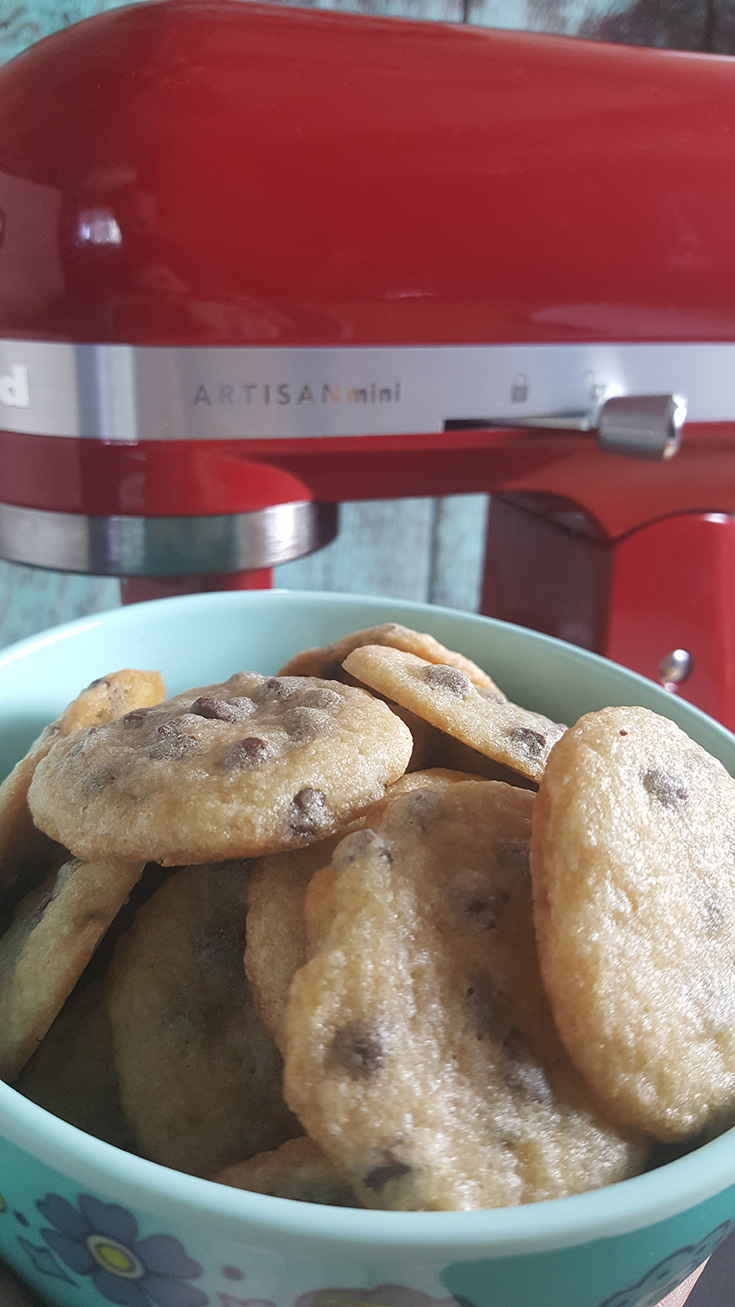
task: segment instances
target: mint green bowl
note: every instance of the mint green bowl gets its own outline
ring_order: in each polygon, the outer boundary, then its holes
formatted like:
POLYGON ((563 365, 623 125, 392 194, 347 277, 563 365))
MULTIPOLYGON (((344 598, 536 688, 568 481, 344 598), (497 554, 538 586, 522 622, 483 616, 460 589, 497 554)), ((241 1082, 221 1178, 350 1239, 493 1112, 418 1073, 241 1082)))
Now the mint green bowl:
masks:
MULTIPOLYGON (((651 1307, 712 1252, 735 1225, 735 1131, 651 1173, 580 1196, 507 1209, 465 1213, 388 1213, 319 1207, 232 1190, 151 1164, 89 1137, 0 1085, 0 1253, 49 1303, 59 1307, 352 1307, 448 1307, 453 1302, 480 1307, 651 1307)), ((444 609, 372 598, 285 592, 204 594, 143 604, 61 627, 8 649, 0 657, 0 766, 4 775, 42 726, 89 680, 123 665, 161 669, 170 692, 225 678, 239 668, 272 673, 297 649, 326 642, 348 631, 392 619, 426 631, 487 667, 511 697, 562 722, 605 704, 638 703, 668 715, 735 773, 735 739, 717 724, 652 684, 593 655, 528 631, 444 609)))

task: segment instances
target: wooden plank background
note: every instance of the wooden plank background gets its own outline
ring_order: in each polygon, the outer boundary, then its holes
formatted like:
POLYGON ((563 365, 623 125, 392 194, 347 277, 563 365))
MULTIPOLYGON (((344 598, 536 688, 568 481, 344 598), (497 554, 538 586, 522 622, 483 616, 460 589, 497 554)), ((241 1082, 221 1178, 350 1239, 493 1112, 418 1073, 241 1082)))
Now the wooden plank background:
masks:
MULTIPOLYGON (((469 610, 477 608, 487 502, 482 495, 433 500, 415 499, 344 505, 340 534, 333 544, 313 556, 276 569, 275 584, 297 588, 341 590, 419 599, 469 610)), ((724 53, 735 51, 735 0, 322 0, 315 1, 321 7, 400 16, 427 21, 468 22, 477 25, 550 32, 576 37, 724 53)), ((117 581, 38 571, 0 561, 0 647, 65 620, 116 606, 120 601, 117 581)), ((0 63, 55 30, 114 6, 119 0, 0 0, 0 63)))

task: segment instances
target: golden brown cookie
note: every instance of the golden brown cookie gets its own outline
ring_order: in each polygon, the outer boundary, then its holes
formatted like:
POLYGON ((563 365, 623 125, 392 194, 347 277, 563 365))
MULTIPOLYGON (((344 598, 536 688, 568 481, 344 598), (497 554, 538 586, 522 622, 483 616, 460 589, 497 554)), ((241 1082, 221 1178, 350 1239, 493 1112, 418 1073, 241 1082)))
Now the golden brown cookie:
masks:
POLYGON ((295 1200, 334 1206, 361 1207, 357 1197, 349 1184, 339 1173, 317 1144, 305 1137, 288 1141, 276 1150, 258 1155, 243 1163, 228 1167, 215 1178, 219 1183, 263 1194, 295 1200))
POLYGON ((165 698, 165 688, 159 673, 125 669, 95 680, 65 709, 57 720, 45 728, 24 758, 20 760, 0 786, 0 907, 31 889, 51 870, 54 862, 59 860, 60 847, 34 825, 28 805, 28 792, 35 769, 57 740, 68 736, 76 730, 109 722, 130 710, 156 704, 165 698))
POLYGON ((532 850, 536 926, 544 980, 562 1039, 596 1094, 618 1116, 662 1139, 684 1137, 721 1118, 735 1120, 735 782, 720 764, 667 719, 640 707, 619 707, 585 715, 553 749, 538 795, 532 850))
POLYGON ((480 753, 534 781, 540 778, 550 750, 565 728, 536 713, 531 712, 474 686, 466 674, 456 667, 431 663, 408 652, 376 646, 363 646, 349 654, 344 663, 345 669, 370 688, 393 699, 440 730, 458 739, 480 753))
MULTIPOLYGON (((307 961, 304 911, 307 886, 316 872, 330 862, 342 834, 303 849, 256 860, 253 864, 249 882, 245 968, 254 990, 257 1010, 265 1026, 280 1048, 282 1044, 282 1026, 291 982, 295 973, 307 961)), ((440 789, 449 784, 468 780, 467 774, 438 769, 407 773, 390 786, 384 799, 369 807, 366 817, 358 819, 360 824, 380 811, 389 798, 421 788, 440 789)))
POLYGON ((414 1210, 472 1209, 530 1202, 585 1190, 625 1177, 640 1167, 644 1150, 600 1115, 558 1039, 540 980, 533 936, 528 850, 534 794, 495 782, 467 781, 437 791, 417 790, 387 803, 381 821, 345 838, 337 847, 332 864, 315 875, 307 891, 307 945, 312 958, 293 978, 285 1022, 285 1095, 307 1131, 347 1177, 366 1206, 414 1210))
POLYGON ((81 984, 73 991, 35 1052, 14 1083, 14 1088, 41 1107, 78 1128, 118 1147, 130 1150, 135 1146, 121 1108, 110 1026, 108 1020, 104 977, 98 976, 90 984, 81 984))
POLYGON ((122 1106, 140 1150, 151 1159, 183 1171, 211 1178, 229 1164, 276 1147, 301 1130, 281 1098, 281 1058, 258 1018, 243 966, 248 870, 242 863, 183 868, 173 874, 142 908, 116 948, 108 976, 108 1002, 122 1106))
POLYGON ((489 675, 468 658, 445 647, 429 634, 418 632, 396 623, 392 622, 348 634, 322 648, 313 648, 302 651, 290 659, 280 670, 279 675, 293 675, 314 676, 326 679, 347 679, 343 671, 344 659, 354 650, 366 645, 390 647, 414 654, 429 662, 454 666, 463 672, 473 684, 504 697, 489 675))
POLYGON ((18 904, 12 923, 0 940, 0 1079, 13 1080, 28 1061, 61 1009, 104 934, 140 876, 144 865, 106 861, 86 863, 70 859, 18 904))
POLYGON ((219 684, 182 694, 160 706, 127 714, 118 722, 58 742, 37 769, 28 796, 36 824, 81 856, 102 856, 101 851, 173 865, 264 855, 315 842, 337 831, 357 811, 383 794, 385 786, 404 772, 413 745, 410 732, 388 707, 362 690, 308 678, 268 678, 244 671, 219 684))

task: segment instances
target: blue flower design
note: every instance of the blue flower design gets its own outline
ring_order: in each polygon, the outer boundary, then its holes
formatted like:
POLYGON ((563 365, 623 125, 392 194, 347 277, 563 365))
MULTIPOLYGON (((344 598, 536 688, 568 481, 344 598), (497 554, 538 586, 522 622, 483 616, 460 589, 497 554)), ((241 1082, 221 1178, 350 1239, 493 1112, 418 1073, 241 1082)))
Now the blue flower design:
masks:
POLYGON ((79 1195, 78 1208, 56 1194, 49 1194, 36 1204, 41 1215, 54 1228, 44 1228, 41 1233, 46 1242, 70 1269, 80 1276, 88 1276, 103 1298, 122 1307, 206 1307, 210 1300, 201 1290, 183 1282, 202 1275, 202 1267, 190 1258, 179 1241, 169 1235, 155 1235, 139 1240, 137 1223, 132 1213, 117 1205, 104 1203, 90 1195, 79 1195))

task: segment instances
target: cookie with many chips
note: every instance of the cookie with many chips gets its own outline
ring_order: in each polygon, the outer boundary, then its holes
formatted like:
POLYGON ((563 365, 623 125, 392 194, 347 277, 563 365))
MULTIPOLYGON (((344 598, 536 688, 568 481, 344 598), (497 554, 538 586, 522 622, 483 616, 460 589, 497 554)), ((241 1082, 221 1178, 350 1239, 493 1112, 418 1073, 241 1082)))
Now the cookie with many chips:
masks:
POLYGON ((539 714, 529 711, 482 687, 478 688, 462 670, 453 666, 432 663, 403 650, 364 645, 347 655, 344 668, 364 684, 394 700, 441 731, 457 739, 479 753, 533 781, 540 780, 550 750, 566 729, 539 714))
POLYGON ((410 731, 387 706, 362 690, 308 678, 272 677, 244 671, 219 684, 182 694, 156 707, 133 711, 109 726, 97 727, 57 743, 37 769, 28 795, 35 822, 49 835, 83 857, 111 856, 179 865, 264 855, 308 844, 331 835, 403 773, 413 748, 410 731))
POLYGON ((293 976, 284 1026, 285 1096, 307 1131, 350 1181, 365 1206, 413 1210, 471 1209, 529 1202, 592 1188, 628 1176, 642 1165, 643 1147, 601 1115, 558 1039, 539 977, 532 924, 528 850, 534 794, 496 782, 467 780, 438 791, 417 790, 386 803, 382 819, 340 841, 331 864, 313 877, 306 894, 308 963, 293 976))
POLYGON ((735 1120, 735 784, 724 767, 669 720, 640 707, 608 708, 582 717, 553 749, 539 792, 531 846, 536 924, 543 977, 560 1032, 571 1056, 598 1096, 616 1115, 664 1140, 691 1135, 713 1122, 735 1120))

